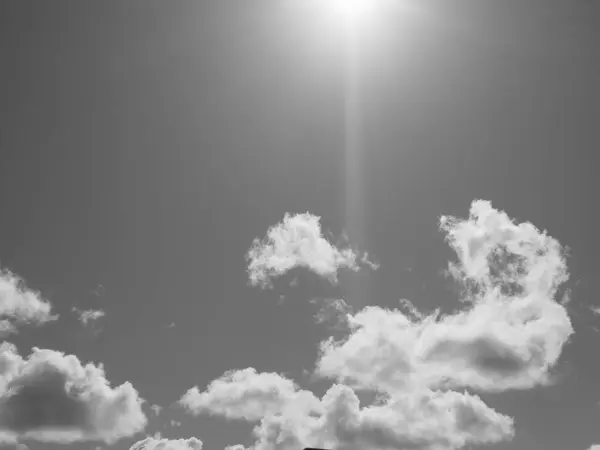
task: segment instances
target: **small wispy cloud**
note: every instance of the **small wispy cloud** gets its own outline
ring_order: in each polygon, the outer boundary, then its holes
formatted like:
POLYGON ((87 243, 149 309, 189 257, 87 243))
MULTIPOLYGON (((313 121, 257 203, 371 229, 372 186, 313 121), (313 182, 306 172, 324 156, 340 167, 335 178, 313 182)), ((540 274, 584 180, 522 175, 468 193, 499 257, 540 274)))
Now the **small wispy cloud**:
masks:
POLYGON ((589 307, 589 310, 594 314, 600 316, 600 306, 593 306, 593 305, 589 307))
POLYGON ((102 310, 96 310, 92 309, 86 310, 82 310, 76 307, 72 307, 72 311, 78 316, 78 320, 85 326, 101 318, 105 317, 106 313, 102 310))
POLYGON ((402 308, 415 320, 421 320, 425 319, 426 315, 419 311, 410 300, 403 298, 399 300, 399 301, 401 308, 402 308))
POLYGON ((368 252, 365 252, 361 258, 361 262, 367 266, 372 270, 377 270, 380 268, 380 264, 377 262, 371 260, 369 256, 368 252))
POLYGON ((311 301, 311 303, 319 306, 319 309, 314 316, 315 319, 318 324, 324 324, 335 329, 344 329, 348 327, 348 318, 352 311, 352 307, 346 303, 345 299, 327 298, 316 298, 311 301))
POLYGON ((105 289, 103 285, 102 284, 98 284, 96 288, 93 290, 92 290, 91 294, 96 297, 99 298, 103 296, 105 292, 105 289))

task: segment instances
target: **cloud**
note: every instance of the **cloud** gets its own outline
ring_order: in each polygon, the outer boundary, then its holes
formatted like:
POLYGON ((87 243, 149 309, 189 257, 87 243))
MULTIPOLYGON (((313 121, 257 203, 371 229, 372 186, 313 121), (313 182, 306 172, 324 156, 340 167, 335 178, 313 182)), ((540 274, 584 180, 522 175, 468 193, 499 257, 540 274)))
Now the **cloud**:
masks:
POLYGON ((365 252, 362 256, 360 260, 363 264, 367 266, 373 270, 377 270, 380 268, 380 264, 371 260, 370 259, 368 252, 365 252))
POLYGON ((556 363, 573 330, 567 311, 555 298, 557 289, 568 277, 563 250, 558 242, 528 223, 516 225, 505 213, 492 208, 490 202, 474 201, 468 219, 442 217, 441 229, 447 233, 447 240, 458 255, 458 262, 450 265, 450 272, 466 287, 463 310, 443 316, 437 311, 429 315, 405 314, 402 310, 367 307, 349 318, 351 331, 346 340, 336 342, 331 339, 323 343, 316 369, 316 374, 350 383, 353 387, 388 392, 400 392, 420 386, 431 388, 465 387, 489 391, 527 388, 549 382, 549 371, 556 363))
MULTIPOLYGON (((488 202, 478 200, 472 203, 469 218, 441 217, 440 227, 458 259, 449 265, 448 273, 462 286, 463 294, 459 308, 449 313, 419 311, 409 300, 401 300, 398 308, 366 307, 355 313, 341 300, 327 300, 317 315, 317 322, 340 320, 346 325, 343 339, 337 341, 332 337, 321 344, 314 374, 333 380, 333 384, 321 398, 298 387, 293 381, 274 373, 258 373, 253 369, 228 372, 213 382, 202 392, 195 386, 179 400, 192 414, 208 414, 255 423, 253 444, 247 448, 241 445, 230 446, 227 450, 288 450, 306 447, 387 450, 447 450, 500 442, 514 437, 514 419, 492 409, 474 392, 525 389, 551 382, 550 375, 573 331, 568 312, 556 292, 568 278, 564 249, 559 242, 529 223, 516 223, 488 202), (376 400, 361 404, 356 391, 374 391, 376 400)), ((270 230, 265 241, 255 244, 250 253, 250 275, 255 284, 269 283, 270 279, 300 264, 281 255, 313 255, 302 248, 315 248, 314 239, 294 231, 295 227, 287 224, 292 218, 287 214, 283 223, 270 230), (290 252, 277 250, 297 241, 301 242, 290 252)), ((337 266, 331 263, 332 270, 316 272, 335 277, 337 266)))
POLYGON ((203 393, 196 386, 187 391, 178 402, 194 415, 205 413, 222 416, 231 419, 241 419, 249 421, 256 421, 269 414, 279 413, 291 402, 298 404, 302 403, 309 411, 318 407, 319 402, 313 394, 307 391, 299 391, 294 382, 276 373, 257 373, 253 367, 241 370, 230 371, 210 383, 203 393))
POLYGON ((131 436, 144 429, 147 420, 141 409, 142 400, 129 382, 112 389, 106 379, 102 365, 83 364, 74 356, 51 350, 34 349, 27 359, 22 358, 11 343, 2 343, 0 347, 0 434, 13 440, 26 439, 44 442, 67 443, 82 441, 102 441, 110 445, 122 438, 131 436))
POLYGON ((404 298, 399 300, 400 306, 408 313, 409 317, 412 317, 413 319, 422 320, 427 316, 420 311, 419 311, 410 300, 404 298))
POLYGON ((5 335, 16 332, 18 326, 24 324, 43 324, 52 320, 56 320, 58 316, 52 314, 52 307, 50 303, 41 297, 41 294, 27 288, 23 280, 7 270, 0 270, 0 335, 5 335))
POLYGON ((105 288, 102 284, 98 284, 98 285, 91 293, 93 296, 98 297, 98 298, 103 296, 105 292, 105 288))
MULTIPOLYGON (((368 448, 375 449, 410 449, 459 448, 469 444, 491 443, 512 437, 514 432, 513 420, 492 410, 477 397, 466 393, 423 391, 416 393, 406 393, 399 397, 391 397, 377 404, 361 407, 359 400, 351 388, 341 385, 333 385, 320 400, 310 392, 301 390, 290 381, 280 375, 269 373, 258 373, 253 369, 236 372, 243 375, 236 378, 230 374, 210 384, 205 394, 211 399, 198 412, 220 415, 227 418, 244 418, 252 422, 258 422, 253 432, 256 440, 250 450, 295 449, 309 446, 352 449, 368 448), (260 406, 262 399, 270 406, 264 408, 260 406), (219 389, 223 384, 232 385, 225 389, 219 389)), ((242 445, 227 447, 233 450, 244 450, 242 445)))
POLYGON ((328 298, 320 299, 318 298, 311 300, 311 303, 320 305, 320 308, 314 316, 317 323, 322 324, 326 324, 330 326, 334 329, 346 329, 348 325, 348 318, 352 311, 352 307, 346 303, 343 299, 328 298))
POLYGON ((106 315, 103 310, 92 310, 94 309, 86 310, 81 310, 76 307, 73 307, 72 310, 74 312, 78 315, 78 318, 83 325, 86 326, 91 322, 98 320, 106 315))
POLYGON ((162 411, 162 407, 161 406, 156 404, 152 404, 150 407, 150 408, 155 415, 155 416, 159 416, 160 412, 162 411))
POLYGON ((176 439, 172 440, 153 437, 149 437, 145 439, 137 442, 129 450, 202 450, 203 443, 198 439, 193 437, 188 439, 176 439))
POLYGON ((320 222, 320 218, 309 213, 291 215, 287 213, 284 217, 283 221, 270 228, 263 240, 255 239, 247 254, 249 280, 251 284, 265 288, 271 287, 272 279, 279 277, 294 268, 303 267, 327 279, 333 284, 337 283, 337 271, 344 268, 354 271, 359 270, 359 262, 376 269, 376 264, 370 262, 366 254, 361 259, 351 248, 339 248, 328 241, 322 234, 320 222))

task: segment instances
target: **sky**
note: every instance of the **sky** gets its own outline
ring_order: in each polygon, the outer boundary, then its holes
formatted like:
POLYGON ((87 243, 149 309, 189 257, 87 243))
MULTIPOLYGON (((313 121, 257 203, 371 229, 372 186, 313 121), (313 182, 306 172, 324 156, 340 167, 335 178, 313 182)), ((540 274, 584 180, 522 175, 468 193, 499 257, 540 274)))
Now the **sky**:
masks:
POLYGON ((0 3, 0 268, 0 447, 9 449, 138 450, 284 450, 314 446, 334 449, 411 450, 586 450, 600 443, 600 315, 594 282, 598 269, 596 149, 599 145, 600 3, 587 0, 425 0, 371 14, 356 40, 347 40, 341 26, 320 8, 292 0, 107 1, 57 0, 52 2, 7 0, 0 3))

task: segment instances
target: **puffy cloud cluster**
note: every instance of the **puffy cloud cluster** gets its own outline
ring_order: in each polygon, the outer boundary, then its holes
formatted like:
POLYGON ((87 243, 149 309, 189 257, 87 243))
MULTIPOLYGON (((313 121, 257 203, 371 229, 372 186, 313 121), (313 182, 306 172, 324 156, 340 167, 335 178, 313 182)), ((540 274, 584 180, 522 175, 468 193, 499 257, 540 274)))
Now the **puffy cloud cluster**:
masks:
POLYGON ((24 438, 43 442, 66 443, 81 441, 101 441, 111 444, 122 438, 134 435, 145 427, 147 420, 141 408, 142 400, 129 382, 112 389, 105 377, 104 367, 91 364, 83 365, 76 357, 51 350, 34 349, 28 358, 21 357, 12 344, 4 343, 0 345, 0 436, 4 442, 13 442, 24 438))
POLYGON ((171 440, 158 437, 149 437, 145 439, 137 442, 129 450, 202 450, 203 445, 202 441, 194 437, 187 439, 177 439, 171 440))
POLYGON ((447 234, 447 239, 458 255, 458 262, 451 265, 451 273, 467 286, 466 308, 453 314, 408 315, 399 309, 365 308, 350 318, 351 333, 345 341, 323 343, 317 366, 317 374, 349 383, 360 388, 396 392, 422 385, 429 388, 465 387, 490 391, 527 388, 549 382, 549 371, 556 363, 573 330, 566 308, 555 300, 556 290, 568 277, 562 248, 556 240, 539 231, 531 223, 515 224, 504 212, 493 209, 489 202, 477 201, 472 204, 469 218, 464 220, 451 217, 442 217, 441 227, 447 234))
MULTIPOLYGON (((256 441, 252 446, 252 450, 296 449, 308 446, 351 449, 370 448, 425 449, 458 448, 468 444, 493 443, 513 435, 513 420, 494 411, 484 404, 479 397, 464 393, 424 391, 388 397, 373 405, 361 407, 357 394, 347 386, 334 384, 320 400, 311 392, 299 389, 291 380, 274 373, 257 373, 253 368, 236 372, 229 372, 209 385, 205 392, 199 394, 204 400, 202 406, 194 411, 232 418, 242 418, 252 422, 258 422, 254 430, 256 441), (265 402, 266 407, 261 407, 261 401, 265 402)), ((233 450, 243 450, 243 446, 228 447, 233 450)))
POLYGON ((58 318, 52 312, 52 307, 50 303, 42 298, 40 293, 34 291, 27 288, 23 280, 7 270, 0 270, 0 336, 14 333, 19 325, 30 323, 35 324, 42 324, 58 318))
POLYGON ((308 213, 294 215, 286 214, 281 222, 270 228, 263 239, 255 239, 246 256, 248 263, 248 272, 250 283, 266 288, 271 286, 272 279, 279 277, 294 268, 300 267, 305 268, 327 279, 332 283, 336 284, 338 270, 343 268, 355 271, 359 270, 360 262, 374 269, 378 266, 370 261, 365 253, 361 258, 350 248, 339 248, 328 241, 322 234, 320 218, 308 213))
MULTIPOLYGON (((253 369, 230 372, 211 383, 203 393, 196 387, 187 392, 180 401, 189 411, 255 422, 253 450, 284 450, 306 446, 351 449, 384 449, 441 450, 497 442, 511 438, 514 433, 513 419, 492 409, 472 392, 530 388, 550 381, 550 375, 573 331, 565 305, 556 300, 557 290, 568 278, 564 252, 559 242, 529 223, 517 223, 485 201, 474 201, 467 219, 445 216, 441 218, 440 227, 458 258, 448 270, 464 288, 461 307, 452 313, 422 313, 405 299, 397 309, 367 307, 355 313, 341 300, 328 301, 316 317, 318 321, 343 323, 347 330, 346 336, 338 342, 331 338, 321 344, 315 373, 336 383, 321 398, 301 389, 289 379, 275 373, 258 373, 253 369), (376 394, 375 401, 361 405, 358 391, 369 391, 376 394)), ((341 253, 322 238, 317 218, 307 215, 285 217, 284 222, 270 230, 265 241, 255 243, 249 254, 251 282, 263 285, 292 267, 303 266, 334 280, 338 267, 356 267, 356 255, 340 258, 341 253)), ((227 449, 244 450, 238 444, 227 449)))

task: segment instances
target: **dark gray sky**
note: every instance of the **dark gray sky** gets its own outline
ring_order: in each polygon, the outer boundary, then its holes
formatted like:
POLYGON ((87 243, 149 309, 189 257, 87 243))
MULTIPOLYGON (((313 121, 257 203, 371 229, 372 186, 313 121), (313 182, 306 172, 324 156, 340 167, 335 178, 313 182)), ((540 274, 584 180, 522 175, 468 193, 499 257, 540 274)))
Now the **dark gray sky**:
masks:
MULTIPOLYGON (((472 199, 484 198, 519 221, 530 221, 569 247, 574 333, 556 369, 561 381, 554 387, 482 396, 495 409, 516 419, 515 440, 487 447, 494 450, 583 450, 600 440, 600 367, 597 363, 600 338, 586 305, 600 305, 594 284, 598 272, 597 205, 600 98, 600 3, 592 0, 425 0, 419 17, 387 16, 365 48, 361 89, 362 151, 360 155, 362 232, 354 237, 345 224, 344 57, 339 44, 305 15, 292 15, 281 0, 127 1, 4 1, 0 5, 0 261, 51 300, 62 319, 41 328, 29 328, 10 338, 25 356, 33 345, 75 354, 83 361, 102 362, 113 385, 130 381, 146 401, 166 407, 160 418, 151 418, 146 432, 171 437, 198 436, 208 450, 250 441, 250 425, 188 415, 168 407, 193 385, 204 386, 227 370, 247 368, 288 373, 307 389, 311 385, 302 370, 313 368, 318 344, 329 332, 315 325, 309 300, 318 296, 344 296, 350 304, 391 306, 406 297, 424 309, 453 306, 457 296, 441 273, 452 255, 437 227, 440 214, 466 216, 472 199), (321 217, 323 228, 338 236, 344 231, 382 265, 378 271, 343 275, 337 288, 309 277, 297 286, 264 291, 248 286, 245 255, 252 242, 286 214, 307 211, 321 217), (82 328, 70 311, 73 306, 105 310, 99 334, 82 328), (171 418, 184 422, 179 429, 166 426, 171 418), (101 296, 91 294, 101 284, 101 296), (280 293, 288 299, 278 306, 280 293)), ((31 450, 62 448, 54 445, 28 443, 31 450)), ((136 439, 123 439, 112 448, 127 449, 136 439)), ((92 443, 72 445, 75 450, 94 449, 92 443)))

